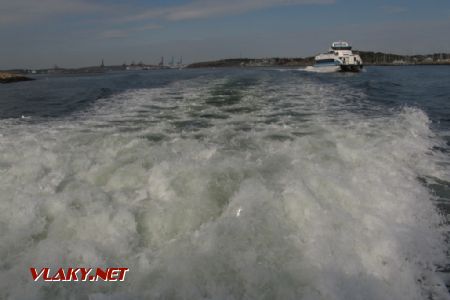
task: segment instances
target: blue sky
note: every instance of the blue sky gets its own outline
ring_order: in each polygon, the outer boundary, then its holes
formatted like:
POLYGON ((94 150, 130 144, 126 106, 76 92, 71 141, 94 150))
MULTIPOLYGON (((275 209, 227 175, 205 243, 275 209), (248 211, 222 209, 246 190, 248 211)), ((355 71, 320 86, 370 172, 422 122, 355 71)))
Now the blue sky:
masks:
POLYGON ((404 54, 414 54, 440 52, 450 52, 450 0, 400 0, 396 1, 368 0, 167 0, 124 0, 0 0, 0 69, 17 68, 37 68, 50 67, 56 64, 63 67, 98 65, 103 57, 106 64, 118 64, 142 61, 148 63, 156 63, 163 54, 166 58, 182 56, 188 62, 235 57, 297 57, 313 55, 327 49, 332 41, 342 39, 351 42, 356 49, 382 51, 404 54))

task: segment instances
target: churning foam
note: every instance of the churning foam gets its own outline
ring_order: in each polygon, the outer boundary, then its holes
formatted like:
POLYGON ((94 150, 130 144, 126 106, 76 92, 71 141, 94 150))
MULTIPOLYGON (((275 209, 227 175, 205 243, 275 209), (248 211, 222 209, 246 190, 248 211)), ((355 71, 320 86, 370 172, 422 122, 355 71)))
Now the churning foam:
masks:
POLYGON ((39 124, 3 122, 0 138, 0 299, 59 299, 63 298, 108 299, 144 298, 153 299, 401 299, 448 298, 445 287, 435 272, 436 265, 445 263, 442 221, 432 202, 433 197, 418 177, 447 178, 448 174, 430 149, 439 142, 430 130, 428 117, 419 109, 409 108, 383 115, 364 117, 348 112, 345 107, 363 105, 340 96, 338 88, 309 82, 288 82, 279 87, 268 87, 264 80, 231 95, 219 92, 224 81, 206 82, 199 80, 158 89, 130 91, 110 98, 76 120, 62 120, 39 124), (53 284, 32 282, 27 269, 31 266, 65 267, 74 266, 123 266, 131 269, 125 282, 116 284, 53 284), (231 96, 239 98, 234 105, 220 104, 231 96))

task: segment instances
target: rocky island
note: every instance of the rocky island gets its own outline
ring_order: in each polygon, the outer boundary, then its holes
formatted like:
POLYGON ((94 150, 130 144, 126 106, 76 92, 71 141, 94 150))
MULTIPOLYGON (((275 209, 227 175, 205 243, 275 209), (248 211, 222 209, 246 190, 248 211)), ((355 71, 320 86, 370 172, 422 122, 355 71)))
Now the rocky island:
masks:
POLYGON ((11 73, 1 72, 0 73, 0 83, 9 83, 21 81, 27 81, 34 80, 34 79, 21 75, 11 73))

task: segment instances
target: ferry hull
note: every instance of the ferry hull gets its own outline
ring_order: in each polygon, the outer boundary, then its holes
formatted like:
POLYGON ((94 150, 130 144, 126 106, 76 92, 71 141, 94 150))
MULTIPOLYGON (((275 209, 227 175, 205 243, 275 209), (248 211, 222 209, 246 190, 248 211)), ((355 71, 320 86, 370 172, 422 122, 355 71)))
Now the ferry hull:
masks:
POLYGON ((320 73, 327 73, 340 72, 340 66, 331 65, 329 66, 318 66, 314 65, 316 66, 309 66, 305 68, 306 71, 320 73))
POLYGON ((341 65, 340 68, 340 72, 359 72, 363 69, 363 65, 341 65))
POLYGON ((363 65, 347 65, 327 66, 318 66, 314 65, 316 66, 309 66, 304 69, 307 71, 321 73, 345 72, 351 72, 355 73, 359 72, 363 69, 363 65))

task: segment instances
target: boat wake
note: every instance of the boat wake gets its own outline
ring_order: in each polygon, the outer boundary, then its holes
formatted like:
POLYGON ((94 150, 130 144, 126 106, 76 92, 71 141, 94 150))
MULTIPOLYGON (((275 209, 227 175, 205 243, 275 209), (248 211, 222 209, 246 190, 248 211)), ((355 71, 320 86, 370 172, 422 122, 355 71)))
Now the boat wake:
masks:
POLYGON ((266 73, 260 76, 237 75, 176 82, 161 88, 137 89, 106 97, 90 110, 74 118, 32 124, 1 121, 0 150, 0 239, 0 299, 59 299, 72 296, 94 299, 355 299, 448 299, 447 290, 436 272, 436 266, 446 262, 442 220, 433 203, 433 196, 420 178, 449 179, 443 157, 429 150, 443 143, 431 131, 428 116, 416 107, 389 111, 371 106, 373 113, 369 116, 359 113, 366 102, 364 91, 349 87, 343 90, 339 84, 319 84, 307 75, 300 81, 294 75, 275 86, 266 73), (28 267, 67 266, 73 265, 100 267, 116 265, 131 268, 126 281, 117 285, 87 284, 49 286, 31 281, 28 267))

